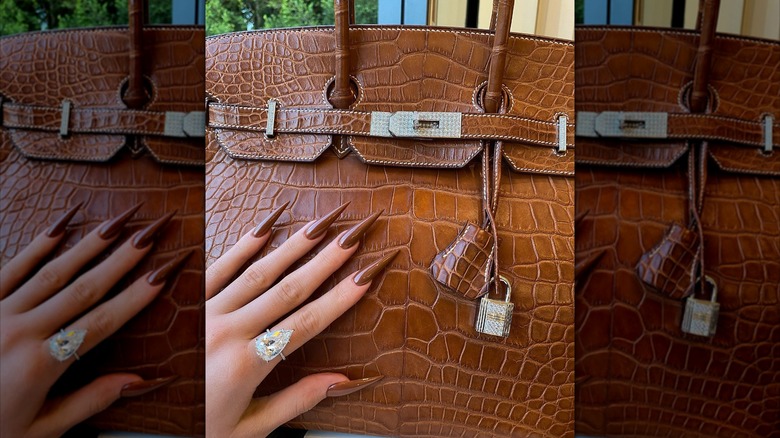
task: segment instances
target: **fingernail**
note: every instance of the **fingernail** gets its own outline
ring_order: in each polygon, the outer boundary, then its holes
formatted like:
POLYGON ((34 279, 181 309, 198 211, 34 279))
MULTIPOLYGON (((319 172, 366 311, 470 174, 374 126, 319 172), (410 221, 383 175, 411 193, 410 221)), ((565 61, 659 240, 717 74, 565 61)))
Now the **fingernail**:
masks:
POLYGON ((152 286, 158 286, 165 283, 172 273, 176 271, 187 259, 194 251, 190 250, 169 261, 151 273, 147 277, 147 282, 152 286))
POLYGON ((361 390, 383 379, 385 376, 376 376, 374 377, 346 381, 337 383, 329 386, 326 393, 326 397, 337 397, 347 395, 361 390))
POLYGON ((345 210, 350 202, 346 202, 320 219, 311 224, 307 229, 304 234, 308 239, 313 240, 319 237, 327 231, 327 230, 332 224, 341 214, 345 210))
POLYGON ((392 260, 401 250, 396 250, 375 261, 360 271, 355 275, 353 280, 356 285, 361 286, 365 285, 371 282, 392 260))
POLYGON ((144 203, 139 201, 139 203, 112 219, 101 227, 98 234, 102 239, 107 240, 114 238, 118 235, 126 224, 144 203))
POLYGON ((149 225, 137 233, 133 239, 132 245, 137 249, 141 249, 145 248, 152 243, 157 234, 170 220, 177 212, 175 209, 174 211, 162 217, 149 225))
POLYGON ((140 396, 160 388, 171 383, 179 378, 179 376, 171 376, 150 380, 144 380, 130 383, 123 386, 120 392, 120 397, 124 398, 140 396))
POLYGON ((355 225, 345 232, 339 240, 338 245, 343 249, 348 249, 357 244, 365 233, 374 223, 384 210, 382 210, 373 214, 362 221, 355 225))
POLYGON ((273 211, 253 229, 252 233, 253 237, 258 238, 263 236, 270 231, 272 227, 276 222, 289 204, 289 202, 284 203, 284 204, 273 211))
POLYGON ((73 207, 69 210, 62 216, 47 230, 46 235, 51 238, 57 237, 61 235, 65 230, 67 226, 77 212, 83 204, 83 202, 79 202, 78 204, 73 207))

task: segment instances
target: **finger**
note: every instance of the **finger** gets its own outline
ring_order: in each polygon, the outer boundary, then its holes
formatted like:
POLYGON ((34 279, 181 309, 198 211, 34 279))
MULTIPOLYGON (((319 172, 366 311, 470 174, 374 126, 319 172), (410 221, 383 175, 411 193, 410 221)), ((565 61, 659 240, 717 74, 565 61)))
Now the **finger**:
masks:
MULTIPOLYGON (((65 328, 65 332, 78 329, 88 330, 78 354, 83 355, 116 331, 145 307, 159 294, 168 278, 170 278, 193 252, 189 251, 174 258, 155 270, 144 275, 123 291, 111 299, 101 304, 65 328)), ((69 360, 63 363, 65 368, 70 365, 69 360)))
POLYGON ((277 221, 289 203, 289 201, 273 211, 251 231, 243 236, 239 241, 209 267, 206 272, 206 298, 207 300, 218 293, 235 275, 242 266, 263 247, 270 237, 270 232, 272 227, 277 221))
POLYGON ((344 204, 323 217, 306 225, 270 254, 254 263, 235 280, 221 292, 210 300, 210 307, 217 313, 227 313, 242 307, 269 288, 292 264, 312 250, 324 237, 326 231, 349 204, 344 204))
POLYGON ((326 398, 327 391, 330 386, 349 380, 344 375, 333 373, 322 373, 308 376, 280 391, 269 396, 253 400, 242 419, 235 429, 235 436, 242 437, 251 437, 266 436, 281 425, 308 411, 326 398))
POLYGON ((89 384, 62 398, 50 402, 36 419, 30 428, 28 436, 33 437, 47 437, 60 436, 75 425, 104 410, 120 397, 123 386, 143 380, 138 376, 131 374, 112 374, 97 378, 89 384))
POLYGON ((19 313, 30 310, 46 300, 68 283, 84 266, 101 253, 117 238, 125 225, 140 207, 140 203, 116 217, 104 222, 81 240, 72 248, 45 265, 9 299, 8 304, 10 310, 19 313))
POLYGON ((58 244, 65 235, 65 229, 83 203, 79 203, 68 211, 58 219, 44 232, 40 234, 18 254, 6 263, 0 271, 0 299, 7 297, 41 262, 43 259, 54 251, 58 244))
POLYGON ((250 339, 255 337, 268 326, 303 303, 319 286, 342 266, 357 250, 357 245, 344 249, 340 247, 336 238, 310 261, 281 280, 274 286, 248 304, 232 313, 233 325, 240 336, 250 339))
POLYGON ((303 307, 283 320, 276 326, 270 329, 271 332, 281 329, 292 329, 294 333, 284 351, 287 355, 299 348, 327 327, 360 299, 368 289, 375 278, 383 272, 400 250, 395 250, 373 262, 361 270, 343 280, 327 293, 303 307))
POLYGON ((44 337, 49 336, 75 317, 85 311, 98 301, 151 250, 151 244, 139 249, 134 246, 134 242, 139 235, 146 230, 141 230, 125 242, 105 260, 95 267, 77 278, 74 282, 39 306, 29 311, 29 315, 35 320, 41 322, 39 329, 44 337))

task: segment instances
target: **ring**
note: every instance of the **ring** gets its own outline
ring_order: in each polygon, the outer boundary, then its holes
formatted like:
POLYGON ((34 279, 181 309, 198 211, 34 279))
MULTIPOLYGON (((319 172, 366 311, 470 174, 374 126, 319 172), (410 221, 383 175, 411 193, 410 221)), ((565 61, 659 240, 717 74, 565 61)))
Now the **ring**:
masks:
POLYGON ((64 361, 74 355, 77 361, 79 357, 76 352, 83 342, 86 334, 88 330, 74 329, 67 332, 60 330, 60 332, 52 336, 49 340, 49 350, 51 355, 60 362, 64 361))
POLYGON ((285 356, 281 353, 288 343, 294 330, 279 329, 272 332, 267 330, 255 339, 255 350, 260 357, 267 362, 269 362, 278 356, 281 356, 282 360, 285 360, 285 356))

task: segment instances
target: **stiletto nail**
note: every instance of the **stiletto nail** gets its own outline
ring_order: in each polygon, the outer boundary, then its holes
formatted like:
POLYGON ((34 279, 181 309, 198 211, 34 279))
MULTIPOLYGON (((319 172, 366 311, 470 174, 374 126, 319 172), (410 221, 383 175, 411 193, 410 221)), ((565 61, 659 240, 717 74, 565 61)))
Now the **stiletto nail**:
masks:
POLYGON ((347 395, 361 390, 383 379, 385 376, 375 376, 377 377, 366 378, 346 381, 337 383, 329 386, 326 392, 326 397, 337 397, 347 395))
POLYGON ((126 224, 139 209, 143 205, 143 201, 139 203, 112 219, 101 227, 98 233, 102 239, 107 240, 114 238, 118 235, 126 224))
POLYGON ((341 214, 345 210, 350 202, 346 202, 323 217, 317 220, 308 227, 304 234, 308 239, 313 240, 319 237, 327 231, 327 230, 332 224, 341 214))
POLYGON ((365 285, 371 282, 393 259, 401 250, 396 250, 375 261, 361 270, 355 275, 353 280, 356 285, 361 286, 365 285))
POLYGON ((137 249, 141 249, 145 248, 152 243, 157 234, 171 219, 177 212, 175 209, 174 211, 162 217, 149 225, 137 233, 133 239, 132 245, 137 249))
POLYGON ((338 245, 343 249, 348 249, 358 243, 362 237, 374 223, 377 219, 384 211, 383 210, 373 214, 355 225, 345 232, 339 240, 338 245))
POLYGON ((79 202, 79 203, 70 209, 53 224, 49 228, 46 233, 47 237, 53 238, 61 235, 65 230, 67 226, 72 219, 83 204, 83 202, 79 202))
POLYGON ((125 398, 139 396, 150 392, 169 384, 178 379, 178 375, 150 380, 144 380, 130 383, 123 386, 120 392, 120 397, 125 398))
POLYGON ((289 202, 284 203, 284 204, 273 211, 254 228, 252 232, 253 237, 258 238, 263 236, 270 231, 272 227, 276 222, 289 204, 289 202))
POLYGON ((151 273, 147 277, 147 282, 152 286, 157 286, 165 283, 172 273, 176 271, 187 259, 194 251, 190 250, 169 261, 151 273))

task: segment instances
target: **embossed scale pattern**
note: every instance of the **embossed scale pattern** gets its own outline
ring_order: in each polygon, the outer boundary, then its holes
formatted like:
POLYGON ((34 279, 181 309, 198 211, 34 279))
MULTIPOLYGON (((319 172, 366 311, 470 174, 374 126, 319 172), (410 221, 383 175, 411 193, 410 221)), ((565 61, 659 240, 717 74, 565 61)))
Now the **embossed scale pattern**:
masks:
MULTIPOLYGON (((280 245, 291 233, 345 201, 352 201, 325 241, 375 211, 386 211, 365 237, 359 251, 316 295, 391 249, 402 251, 359 303, 324 332, 285 360, 268 379, 262 391, 273 392, 306 375, 323 370, 343 372, 352 378, 385 374, 379 385, 349 396, 325 401, 290 424, 296 426, 382 435, 443 437, 532 436, 573 436, 574 405, 573 286, 573 179, 514 170, 504 164, 497 219, 501 268, 512 284, 515 307, 511 335, 505 339, 481 335, 474 330, 477 303, 445 289, 432 278, 429 269, 432 259, 452 242, 467 222, 481 223, 478 159, 459 169, 426 169, 366 163, 354 152, 339 160, 333 147, 324 151, 313 163, 235 159, 227 155, 227 130, 207 133, 206 245, 207 263, 211 263, 274 208, 289 201, 288 211, 280 217, 267 252, 280 245)), ((271 97, 282 99, 282 106, 323 106, 323 90, 335 71, 330 31, 282 31, 233 34, 207 40, 207 93, 218 102, 262 106, 271 97)), ((353 73, 361 76, 362 95, 385 101, 384 110, 408 109, 433 99, 420 85, 434 86, 454 96, 439 98, 437 105, 456 107, 455 99, 468 99, 486 75, 461 67, 488 52, 471 48, 477 39, 483 46, 488 40, 481 35, 410 31, 414 38, 397 29, 361 28, 350 33, 359 48, 353 73), (400 49, 408 55, 399 66, 385 66, 388 55, 400 49), (439 56, 437 43, 448 43, 447 56, 439 56)), ((533 40, 538 51, 548 51, 550 66, 523 62, 522 50, 515 51, 509 84, 542 68, 565 72, 558 88, 540 80, 523 92, 545 102, 525 109, 537 116, 546 111, 572 113, 571 45, 533 40)), ((291 136, 277 145, 304 158, 311 153, 311 138, 291 136)), ((386 147, 371 143, 387 159, 410 152, 393 143, 386 147)), ((236 131, 237 141, 248 141, 247 132, 236 131)))
POLYGON ((650 252, 643 255, 637 265, 637 274, 643 282, 669 297, 678 299, 687 296, 695 282, 695 263, 698 262, 699 238, 697 233, 674 223, 661 242, 650 252))
MULTIPOLYGON (((578 138, 576 201, 578 213, 588 213, 577 231, 576 258, 606 252, 589 275, 578 284, 576 322, 577 387, 576 426, 579 433, 607 436, 698 437, 780 437, 780 207, 780 178, 765 170, 776 166, 780 155, 762 156, 759 151, 711 141, 702 215, 705 272, 718 282, 721 307, 717 333, 712 339, 684 334, 680 329, 684 301, 661 296, 644 287, 634 270, 638 259, 658 243, 673 222, 687 223, 687 186, 685 144, 630 143, 617 140, 582 141, 578 138), (736 166, 720 166, 726 160, 741 162, 736 166)), ((692 77, 696 38, 692 33, 618 29, 582 28, 577 30, 576 104, 578 110, 682 111, 677 100, 679 91, 692 77)), ((720 99, 714 114, 759 120, 762 113, 779 114, 780 93, 768 91, 780 88, 780 44, 728 37, 716 39, 711 83, 720 99)))
MULTIPOLYGON (((138 230, 172 210, 178 211, 156 242, 152 252, 106 296, 111 297, 139 277, 186 251, 194 251, 183 267, 149 306, 101 345, 73 365, 53 391, 57 393, 70 391, 102 374, 113 372, 134 372, 147 379, 177 375, 181 377, 174 383, 144 396, 120 401, 88 421, 99 428, 191 436, 204 434, 204 393, 203 389, 204 331, 202 296, 203 268, 203 167, 163 165, 148 153, 133 158, 126 149, 100 156, 110 144, 118 150, 125 142, 124 136, 83 135, 59 142, 56 133, 1 129, 0 134, 0 264, 8 260, 73 205, 85 202, 69 225, 66 238, 57 253, 65 252, 103 221, 122 212, 138 202, 145 202, 114 245, 118 245, 138 230), (59 144, 58 154, 68 161, 28 159, 22 152, 38 142, 51 143, 59 144), (88 163, 76 148, 95 158, 108 159, 105 163, 88 163)), ((120 83, 126 75, 128 50, 127 36, 123 29, 81 30, 38 33, 0 39, 0 93, 6 98, 21 103, 56 107, 64 97, 74 100, 74 104, 109 107, 118 105, 120 83)), ((162 110, 192 111, 203 107, 203 88, 195 86, 202 76, 203 30, 194 28, 160 29, 148 33, 146 74, 153 79, 156 92, 150 107, 162 110)), ((195 143, 159 144, 159 151, 170 150, 178 157, 188 155, 195 143)))

